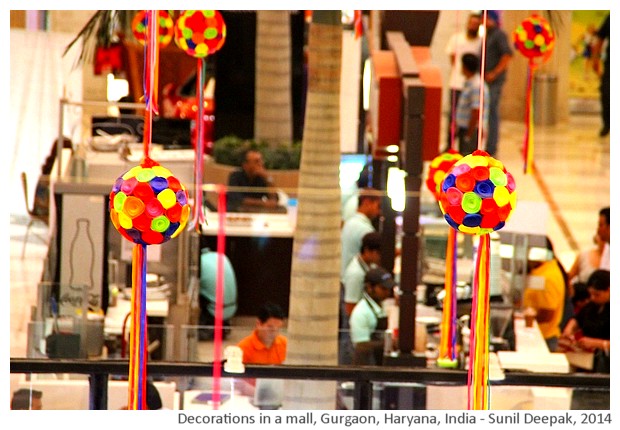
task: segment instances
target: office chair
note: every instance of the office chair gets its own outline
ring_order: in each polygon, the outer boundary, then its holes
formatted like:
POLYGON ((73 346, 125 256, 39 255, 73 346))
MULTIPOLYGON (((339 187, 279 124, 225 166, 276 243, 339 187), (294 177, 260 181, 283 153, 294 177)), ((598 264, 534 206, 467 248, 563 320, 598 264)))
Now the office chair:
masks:
MULTIPOLYGON (((30 230, 33 225, 38 222, 44 224, 47 228, 48 224, 48 215, 40 214, 35 210, 34 205, 31 207, 29 202, 28 187, 28 183, 27 176, 26 172, 21 172, 21 178, 26 208, 30 219, 29 220, 24 237, 24 240, 22 252, 22 259, 24 258, 25 254, 26 247, 30 230)), ((40 239, 43 243, 47 243, 47 241, 44 237, 37 234, 33 233, 36 237, 40 239)))

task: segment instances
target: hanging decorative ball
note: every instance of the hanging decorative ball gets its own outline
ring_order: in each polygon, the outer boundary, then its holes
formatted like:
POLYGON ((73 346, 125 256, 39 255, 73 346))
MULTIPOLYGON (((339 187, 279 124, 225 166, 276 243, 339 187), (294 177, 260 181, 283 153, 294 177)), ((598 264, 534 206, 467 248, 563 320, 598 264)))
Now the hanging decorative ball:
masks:
POLYGON ((554 48, 555 40, 555 35, 550 25, 546 19, 541 16, 535 14, 522 21, 513 33, 513 40, 515 48, 520 51, 523 55, 530 59, 543 56, 549 56, 554 48))
POLYGON ((459 160, 464 157, 459 152, 451 148, 440 154, 431 161, 426 182, 426 186, 434 196, 436 200, 439 200, 440 188, 441 183, 449 169, 459 160))
POLYGON ((483 235, 503 228, 516 206, 516 187, 514 179, 501 162, 482 150, 477 150, 457 161, 447 173, 443 181, 439 198, 440 209, 449 225, 460 232, 477 235, 483 235))
POLYGON ((141 165, 132 168, 116 180, 110 194, 110 217, 116 229, 127 239, 137 244, 147 245, 163 243, 179 235, 186 226, 190 213, 190 208, 188 194, 185 187, 171 172, 152 159, 146 158, 141 165))
POLYGON ((177 46, 191 56, 198 58, 203 58, 218 51, 225 42, 226 34, 226 25, 220 13, 215 10, 187 10, 181 14, 176 23, 175 28, 175 42, 177 46))
MULTIPOLYGON (((160 48, 164 48, 168 46, 171 41, 174 34, 174 22, 168 12, 164 10, 158 10, 158 24, 159 28, 158 33, 158 40, 160 48)), ((135 15, 132 22, 132 28, 133 34, 140 44, 145 45, 147 23, 147 19, 148 15, 145 10, 140 10, 135 15)))

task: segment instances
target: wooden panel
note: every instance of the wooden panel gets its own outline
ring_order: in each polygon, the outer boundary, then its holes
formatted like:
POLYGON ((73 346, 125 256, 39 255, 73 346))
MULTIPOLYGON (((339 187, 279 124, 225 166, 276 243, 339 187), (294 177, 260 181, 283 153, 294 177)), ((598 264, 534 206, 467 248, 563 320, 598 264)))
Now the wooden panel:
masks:
POLYGON ((395 56, 391 51, 373 51, 371 55, 373 67, 373 80, 371 92, 371 113, 375 143, 373 149, 373 155, 384 155, 382 149, 389 145, 399 145, 401 137, 402 84, 395 56))
POLYGON ((24 10, 10 10, 10 27, 13 28, 25 28, 26 26, 26 11, 24 10))
POLYGON ((420 78, 425 89, 424 131, 423 132, 423 150, 422 154, 423 160, 429 161, 436 157, 439 153, 439 146, 441 119, 442 81, 441 71, 437 65, 433 64, 430 54, 430 48, 418 46, 412 46, 411 52, 418 66, 420 73, 420 78))

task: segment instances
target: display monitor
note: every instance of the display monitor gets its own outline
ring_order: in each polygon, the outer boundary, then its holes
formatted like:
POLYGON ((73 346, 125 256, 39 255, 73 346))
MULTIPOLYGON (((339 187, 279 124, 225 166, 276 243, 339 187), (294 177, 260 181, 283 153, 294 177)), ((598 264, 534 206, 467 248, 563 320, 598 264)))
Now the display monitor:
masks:
MULTIPOLYGON (((152 122, 152 143, 161 144, 164 149, 183 149, 192 147, 191 138, 192 120, 186 119, 155 117, 152 122)), ((117 117, 109 116, 94 116, 92 119, 92 126, 91 131, 93 136, 109 134, 129 134, 136 137, 137 142, 142 142, 144 130, 144 118, 140 116, 124 114, 117 117)))

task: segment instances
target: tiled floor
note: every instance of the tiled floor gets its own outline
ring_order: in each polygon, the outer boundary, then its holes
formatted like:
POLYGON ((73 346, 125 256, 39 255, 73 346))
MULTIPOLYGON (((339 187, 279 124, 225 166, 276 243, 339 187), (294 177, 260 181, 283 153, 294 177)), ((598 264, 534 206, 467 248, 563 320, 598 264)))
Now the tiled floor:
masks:
MULTIPOLYGON (((563 264, 569 267, 577 251, 590 246, 597 222, 599 209, 610 204, 610 139, 597 137, 600 123, 599 116, 573 116, 568 123, 545 127, 535 126, 535 159, 537 170, 535 175, 523 175, 522 170, 521 150, 524 126, 520 123, 504 121, 501 127, 501 136, 498 157, 515 177, 520 201, 546 202, 550 207, 547 231, 563 264)), ((25 207, 23 212, 11 214, 10 229, 10 356, 15 357, 26 356, 27 324, 30 318, 31 307, 36 301, 36 286, 41 276, 46 247, 34 237, 29 240, 24 259, 21 258, 23 239, 27 221, 25 207)), ((199 355, 206 361, 211 361, 209 342, 200 342, 199 355)), ((246 333, 235 333, 227 342, 233 342, 246 333)), ((11 375, 11 393, 15 388, 16 376, 11 375)), ((11 184, 12 188, 21 187, 21 184, 11 184)))

